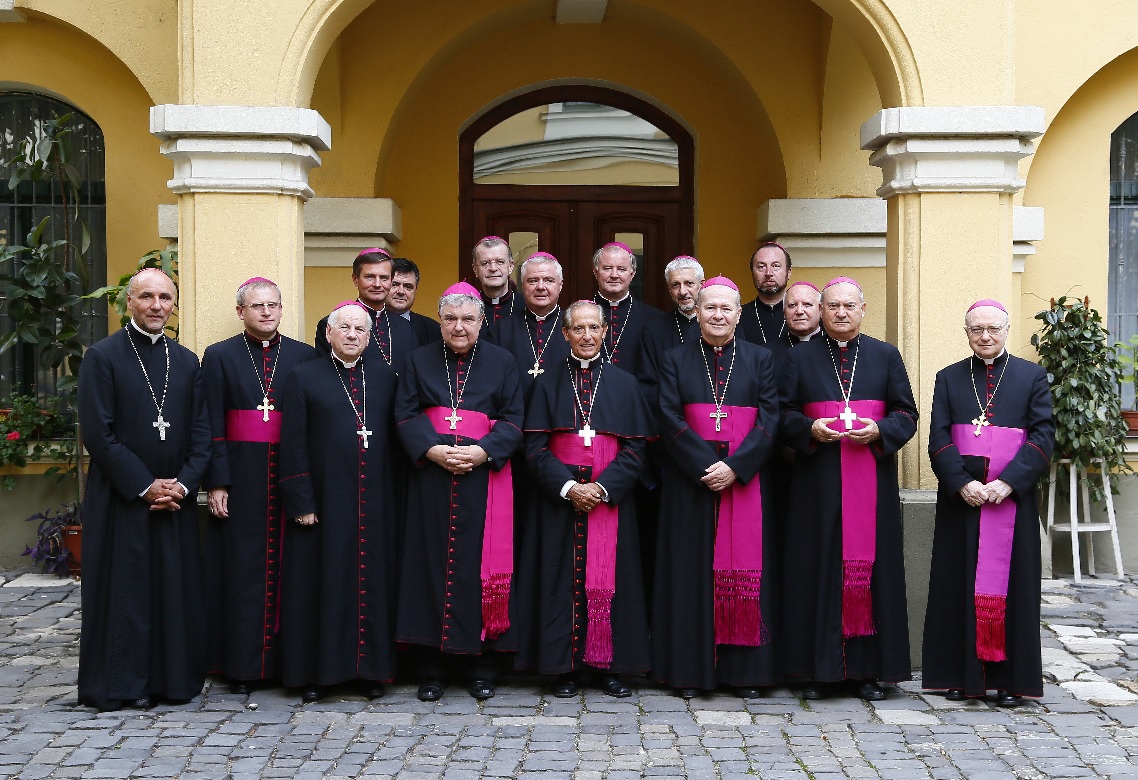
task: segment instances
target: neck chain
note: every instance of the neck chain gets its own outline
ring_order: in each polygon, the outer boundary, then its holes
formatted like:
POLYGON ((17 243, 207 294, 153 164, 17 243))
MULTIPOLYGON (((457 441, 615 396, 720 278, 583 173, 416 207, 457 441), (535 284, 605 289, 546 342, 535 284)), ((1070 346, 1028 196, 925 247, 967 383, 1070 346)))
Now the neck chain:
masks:
MULTIPOLYGON (((619 331, 615 335, 612 348, 610 351, 607 345, 607 337, 602 343, 602 347, 605 353, 605 357, 611 362, 613 356, 619 348, 619 344, 630 320, 633 302, 631 296, 628 296, 629 306, 625 319, 619 331)), ((612 303, 607 301, 603 296, 598 296, 606 301, 610 308, 619 308, 619 303, 612 303)))
POLYGON ((681 321, 681 317, 686 319, 686 315, 683 314, 681 310, 677 309, 674 319, 681 345, 685 343, 681 321))
MULTIPOLYGON (((458 413, 458 409, 461 404, 463 393, 468 382, 477 345, 477 341, 469 352, 470 358, 465 376, 457 388, 457 398, 451 381, 447 348, 444 341, 443 347, 444 351, 444 366, 446 370, 448 393, 453 415, 445 418, 449 423, 449 429, 453 431, 457 430, 457 423, 463 419, 458 413)), ((456 374, 458 357, 456 353, 456 374)), ((456 432, 456 441, 458 435, 456 432)))
POLYGON ((382 311, 376 311, 372 329, 376 344, 380 351, 381 356, 388 365, 391 366, 394 352, 393 344, 394 340, 394 336, 391 325, 386 306, 385 305, 382 311), (387 335, 389 342, 389 350, 385 352, 379 336, 378 322, 381 313, 387 326, 387 335))
POLYGON ((728 413, 722 411, 733 369, 736 352, 735 343, 733 339, 731 359, 722 394, 717 395, 715 382, 712 377, 709 364, 707 358, 706 349, 701 348, 700 352, 703 359, 712 394, 713 401, 716 411, 707 415, 715 420, 715 431, 720 432, 723 418, 728 417, 728 413))
POLYGON ((127 338, 131 345, 148 387, 150 394, 158 412, 156 421, 152 423, 152 427, 157 428, 160 441, 166 441, 166 429, 172 425, 163 419, 163 411, 167 394, 170 372, 170 364, 169 343, 165 338, 161 339, 165 348, 166 364, 165 375, 161 403, 158 399, 146 368, 142 360, 139 352, 128 329, 127 338))
MULTIPOLYGON (((768 342, 764 328, 759 315, 759 307, 763 304, 760 298, 756 298, 755 303, 755 312, 756 320, 759 326, 761 337, 765 346, 768 342)), ((786 325, 785 316, 779 330, 778 337, 781 338, 785 330, 786 325)))
MULTIPOLYGON (((589 408, 587 413, 578 393, 572 370, 570 371, 569 378, 575 401, 584 426, 577 432, 582 439, 585 447, 591 447, 591 442, 597 432, 591 428, 591 415, 594 408, 603 374, 603 360, 597 363, 598 373, 593 392, 593 397, 589 404, 589 408)), ((567 364, 572 368, 572 357, 567 359, 567 364)))
POLYGON ((837 362, 828 339, 826 343, 839 386, 839 390, 844 402, 844 408, 839 416, 843 422, 845 430, 852 430, 853 423, 857 416, 850 407, 850 400, 852 393, 852 388, 856 372, 857 360, 860 347, 860 340, 859 338, 855 350, 848 392, 842 381, 837 362))
MULTIPOLYGON (((360 367, 360 372, 362 391, 362 399, 361 408, 358 408, 339 369, 335 355, 333 353, 332 358, 334 368, 352 408, 359 425, 356 435, 360 437, 364 450, 368 449, 368 437, 374 433, 366 428, 366 374, 363 370, 362 356, 358 358, 356 365, 360 367)), ((345 365, 346 370, 352 370, 345 365)))
MULTIPOLYGON (((526 372, 535 378, 539 375, 544 373, 544 369, 540 367, 541 360, 545 351, 553 337, 553 330, 548 334, 545 342, 542 347, 540 352, 537 350, 533 335, 530 329, 528 318, 525 323, 530 346, 535 358, 533 368, 526 372)), ((554 309, 545 319, 559 314, 561 308, 557 304, 554 309)), ((535 330, 539 325, 535 318, 535 330)), ((557 321, 555 317, 554 325, 557 321)))
POLYGON ((980 436, 983 428, 991 425, 987 419, 987 412, 994 399, 1006 370, 1008 364, 1011 360, 1007 360, 1004 365, 994 388, 986 403, 981 405, 975 379, 974 368, 970 365, 971 382, 976 402, 980 412, 976 418, 971 420, 971 424, 976 426, 974 433, 976 437, 980 436))
POLYGON ((263 394, 262 404, 255 408, 263 413, 262 419, 264 423, 269 423, 269 412, 275 410, 275 406, 270 403, 269 396, 272 390, 272 383, 279 360, 280 354, 283 349, 283 343, 278 341, 278 350, 271 369, 264 382, 262 382, 261 371, 252 355, 248 338, 242 338, 254 368, 254 372, 263 394))

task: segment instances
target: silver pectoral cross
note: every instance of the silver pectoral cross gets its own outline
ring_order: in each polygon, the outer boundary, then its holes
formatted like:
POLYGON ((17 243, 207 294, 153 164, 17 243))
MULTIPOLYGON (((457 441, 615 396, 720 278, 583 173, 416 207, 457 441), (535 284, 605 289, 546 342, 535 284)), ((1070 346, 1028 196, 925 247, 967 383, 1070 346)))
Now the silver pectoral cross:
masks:
POLYGON ((262 404, 255 407, 258 410, 263 411, 263 422, 269 422, 269 412, 275 410, 275 406, 270 403, 267 395, 265 395, 262 404))
POLYGON ((839 417, 842 421, 846 430, 852 430, 853 424, 857 419, 857 415, 853 411, 847 403, 844 409, 839 415, 839 417))
POLYGON ((452 415, 442 418, 449 422, 449 429, 453 431, 457 429, 457 423, 463 419, 463 417, 457 414, 457 409, 452 409, 452 415))
POLYGON ((723 419, 728 417, 728 413, 718 409, 716 412, 709 413, 709 418, 715 419, 715 431, 720 433, 722 420, 723 419))
POLYGON ((164 429, 171 427, 171 423, 165 422, 161 413, 159 414, 156 421, 152 423, 152 427, 157 427, 161 441, 166 441, 166 430, 164 429))
POLYGON ((533 368, 526 372, 528 374, 535 378, 539 375, 544 373, 544 369, 540 368, 539 361, 535 361, 533 368))
POLYGON ((357 431, 357 436, 361 437, 364 450, 368 449, 368 438, 373 432, 369 430, 366 427, 366 426, 357 431))
POLYGON ((991 423, 986 418, 982 412, 977 418, 971 420, 971 423, 976 426, 976 429, 973 434, 977 437, 981 435, 983 427, 990 427, 991 423))
POLYGON ((592 429, 587 421, 586 424, 579 430, 578 435, 583 439, 584 447, 591 447, 591 440, 597 433, 592 429))

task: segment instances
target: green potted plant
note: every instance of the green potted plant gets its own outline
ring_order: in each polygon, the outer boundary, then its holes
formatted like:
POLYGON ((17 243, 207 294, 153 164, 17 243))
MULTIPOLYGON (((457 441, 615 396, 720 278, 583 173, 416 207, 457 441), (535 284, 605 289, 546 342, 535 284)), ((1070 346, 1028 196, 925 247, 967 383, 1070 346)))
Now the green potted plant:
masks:
MULTIPOLYGON (((1100 459, 1108 473, 1126 473, 1131 471, 1125 460, 1125 442, 1126 426, 1122 418, 1120 381, 1124 371, 1117 351, 1110 343, 1099 312, 1090 307, 1088 298, 1070 300, 1065 296, 1050 302, 1050 307, 1034 316, 1043 324, 1040 331, 1032 335, 1031 343, 1038 351, 1041 365, 1046 369, 1052 392, 1056 458, 1069 460, 1083 473, 1096 468, 1093 462, 1100 459)), ((1100 501, 1104 496, 1101 484, 1088 480, 1092 500, 1100 501)), ((1117 493, 1117 481, 1112 483, 1112 492, 1117 493)))
POLYGON ((1128 436, 1138 436, 1138 383, 1136 383, 1136 369, 1138 369, 1138 334, 1130 337, 1129 341, 1116 344, 1119 361, 1123 368, 1120 378, 1121 387, 1129 386, 1132 392, 1136 392, 1134 407, 1129 409, 1124 409, 1122 413, 1127 425, 1128 436))
MULTIPOLYGON (((41 408, 35 397, 19 394, 13 394, 0 399, 0 466, 26 467, 28 463, 43 460, 62 461, 70 466, 74 461, 75 447, 73 439, 69 439, 70 427, 66 416, 55 411, 41 408)), ((0 482, 2 490, 13 490, 15 480, 6 474, 0 482)), ((57 465, 47 468, 46 474, 70 473, 57 465)))

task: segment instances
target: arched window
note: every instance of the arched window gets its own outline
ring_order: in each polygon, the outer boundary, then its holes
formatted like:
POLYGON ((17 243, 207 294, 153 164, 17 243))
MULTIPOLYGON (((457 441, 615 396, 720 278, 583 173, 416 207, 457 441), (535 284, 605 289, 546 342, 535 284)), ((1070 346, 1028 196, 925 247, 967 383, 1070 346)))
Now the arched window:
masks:
MULTIPOLYGON (((63 219, 73 219, 74 212, 64 208, 61 185, 51 181, 23 181, 13 189, 8 187, 10 172, 6 163, 26 152, 28 143, 42 137, 42 122, 72 113, 70 141, 72 149, 72 163, 81 181, 78 210, 90 233, 90 245, 85 258, 89 277, 88 289, 95 289, 106 284, 106 245, 104 141, 102 131, 92 119, 68 104, 47 96, 24 92, 0 91, 0 244, 25 245, 28 234, 44 217, 51 216, 52 235, 44 238, 63 239, 63 219)), ((19 344, 0 355, 0 396, 13 392, 34 394, 42 399, 54 395, 57 377, 53 371, 40 367, 38 349, 29 345, 19 344)), ((85 303, 81 338, 89 345, 107 334, 107 307, 103 300, 85 303)), ((9 332, 13 325, 6 313, 6 301, 0 301, 6 316, 0 317, 0 333, 9 332)), ((19 270, 4 268, 5 273, 19 270)))

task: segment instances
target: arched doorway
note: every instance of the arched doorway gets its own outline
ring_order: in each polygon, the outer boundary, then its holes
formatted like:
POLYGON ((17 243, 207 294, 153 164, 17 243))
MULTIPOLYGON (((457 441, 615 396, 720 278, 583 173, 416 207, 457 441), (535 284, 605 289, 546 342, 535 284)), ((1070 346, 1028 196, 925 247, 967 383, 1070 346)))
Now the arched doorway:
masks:
POLYGON ((566 272, 562 301, 592 297, 595 288, 590 262, 595 249, 615 239, 630 245, 639 258, 633 293, 650 305, 667 309, 668 297, 661 270, 674 255, 693 253, 694 197, 694 142, 681 124, 654 106, 617 90, 597 86, 569 85, 537 89, 499 104, 476 119, 460 136, 459 161, 460 188, 459 277, 465 276, 470 249, 481 236, 498 235, 509 240, 519 261, 539 250, 556 255, 566 272))

